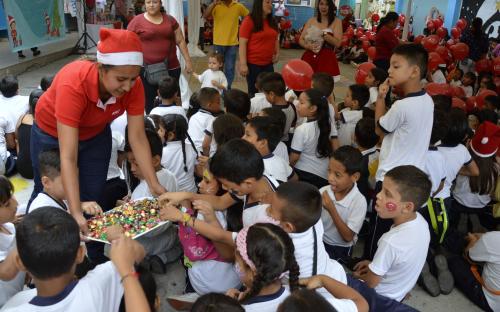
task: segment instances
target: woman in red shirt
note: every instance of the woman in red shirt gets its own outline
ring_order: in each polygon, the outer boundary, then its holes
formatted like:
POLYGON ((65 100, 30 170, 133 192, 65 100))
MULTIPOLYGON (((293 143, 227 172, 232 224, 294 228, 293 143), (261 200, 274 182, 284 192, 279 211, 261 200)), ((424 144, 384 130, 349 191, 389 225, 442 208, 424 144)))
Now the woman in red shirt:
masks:
MULTIPOLYGON (((147 65, 164 62, 166 59, 168 63, 168 71, 170 76, 179 79, 181 72, 180 64, 176 52, 176 46, 179 46, 180 51, 186 63, 186 69, 187 74, 192 74, 192 62, 182 32, 181 28, 175 18, 170 15, 161 12, 162 5, 160 0, 145 0, 146 13, 135 16, 130 22, 127 29, 138 34, 143 46, 144 64, 147 65)), ((146 111, 147 115, 154 107, 154 100, 157 94, 157 90, 158 86, 148 83, 144 76, 144 70, 141 75, 144 86, 146 99, 146 111)))
POLYGON ((389 12, 386 16, 382 18, 379 25, 378 25, 375 43, 376 51, 376 56, 373 62, 376 66, 385 70, 388 71, 390 64, 390 58, 391 58, 393 49, 400 43, 399 39, 396 36, 393 31, 396 27, 398 23, 399 19, 399 15, 394 12, 389 12))
POLYGON ((158 181, 151 160, 151 154, 144 128, 144 91, 139 75, 143 61, 141 42, 135 33, 123 30, 101 28, 100 39, 97 49, 97 62, 78 60, 64 66, 56 75, 51 86, 40 98, 36 107, 36 120, 32 126, 30 151, 32 160, 35 184, 31 200, 43 189, 38 162, 39 152, 59 147, 60 157, 60 166, 62 182, 69 206, 69 211, 75 219, 84 233, 88 232, 86 220, 81 210, 81 201, 97 201, 106 181, 112 146, 111 131, 109 125, 112 120, 127 112, 128 128, 128 139, 139 165, 152 192, 158 195, 166 191, 158 181))
POLYGON ((257 91, 255 85, 256 78, 262 72, 274 72, 273 64, 277 62, 279 53, 279 32, 278 27, 272 13, 273 5, 271 0, 255 0, 251 14, 245 17, 240 27, 239 35, 240 37, 239 47, 240 69, 240 75, 246 76, 249 96, 252 98, 257 91))

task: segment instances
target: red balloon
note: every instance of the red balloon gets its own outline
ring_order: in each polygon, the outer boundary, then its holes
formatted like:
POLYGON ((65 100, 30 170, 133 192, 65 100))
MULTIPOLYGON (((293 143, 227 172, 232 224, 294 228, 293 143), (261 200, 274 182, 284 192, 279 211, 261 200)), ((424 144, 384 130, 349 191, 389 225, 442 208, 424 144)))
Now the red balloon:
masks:
POLYGON ((461 61, 462 60, 468 57, 469 53, 469 48, 467 44, 460 42, 455 44, 450 47, 450 50, 455 60, 461 61))
POLYGON ((496 57, 493 61, 493 72, 496 76, 500 76, 500 56, 496 57))
POLYGON ((363 42, 362 40, 362 47, 365 52, 367 52, 368 48, 370 48, 371 45, 369 41, 368 40, 364 40, 363 42))
POLYGON ((457 41, 453 39, 449 39, 446 43, 446 47, 449 49, 450 47, 456 43, 457 43, 457 41))
POLYGON ((429 20, 426 24, 427 29, 429 30, 433 30, 435 29, 435 25, 432 20, 429 20))
POLYGON ((375 67, 376 67, 373 63, 369 62, 366 62, 359 65, 355 73, 355 80, 357 84, 364 84, 369 72, 375 67))
POLYGON ((371 18, 373 22, 377 23, 380 19, 380 17, 377 13, 373 13, 375 14, 372 14, 371 18))
POLYGON ((425 88, 428 94, 432 96, 435 95, 445 95, 450 96, 451 94, 451 90, 449 85, 444 83, 437 83, 431 82, 433 83, 428 83, 425 88))
POLYGON ((375 41, 376 37, 376 34, 373 32, 367 32, 366 37, 367 35, 368 40, 373 41, 375 41))
POLYGON ((443 59, 441 57, 437 52, 430 52, 428 58, 428 69, 429 71, 433 71, 438 68, 438 65, 443 64, 445 63, 443 59))
POLYGON ((486 59, 483 59, 476 61, 475 66, 476 72, 480 73, 487 72, 491 72, 492 68, 491 64, 492 64, 490 60, 486 59))
POLYGON ((399 28, 395 28, 393 31, 394 35, 399 38, 401 35, 401 30, 399 28))
POLYGON ((438 18, 439 19, 434 19, 433 22, 436 29, 438 29, 443 25, 443 21, 442 20, 438 18))
POLYGON ((288 17, 290 14, 289 10, 287 9, 285 9, 284 14, 285 17, 288 17))
POLYGON ((436 35, 432 35, 422 39, 422 44, 427 51, 430 52, 434 51, 437 47, 439 43, 439 37, 435 36, 436 35))
POLYGON ((368 48, 367 53, 368 57, 372 60, 376 57, 376 47, 372 46, 368 48))
POLYGON ((303 91, 311 88, 312 78, 313 74, 313 70, 311 66, 306 62, 302 60, 298 59, 293 59, 283 66, 282 75, 286 85, 293 90, 299 91, 303 91))
POLYGON ((415 37, 414 42, 414 43, 418 44, 422 43, 420 42, 426 37, 423 35, 419 35, 415 37))
POLYGON ((452 107, 457 108, 459 108, 465 111, 466 109, 466 103, 464 101, 457 97, 453 97, 452 100, 452 107))
POLYGON ((445 46, 438 46, 435 50, 435 52, 439 54, 444 61, 447 61, 449 59, 449 55, 448 50, 445 46))
POLYGON ((466 110, 468 113, 474 111, 476 107, 476 98, 475 96, 471 96, 471 97, 466 98, 466 110))
POLYGON ((436 34, 442 39, 446 37, 447 33, 448 33, 446 28, 441 27, 437 29, 436 34))
POLYGON ((405 15, 403 14, 402 13, 399 17, 399 25, 403 27, 405 22, 405 15))
POLYGON ((458 86, 451 86, 451 95, 455 97, 461 98, 465 98, 466 97, 464 89, 458 86))
POLYGON ((451 37, 454 39, 459 39, 461 34, 461 30, 457 27, 453 27, 451 30, 451 37))
POLYGON ((462 18, 457 21, 456 26, 458 28, 462 31, 467 27, 467 21, 463 18, 462 18))
POLYGON ((484 105, 484 102, 485 98, 491 95, 496 96, 497 94, 495 91, 491 90, 482 90, 476 97, 476 101, 477 105, 481 110, 484 105))

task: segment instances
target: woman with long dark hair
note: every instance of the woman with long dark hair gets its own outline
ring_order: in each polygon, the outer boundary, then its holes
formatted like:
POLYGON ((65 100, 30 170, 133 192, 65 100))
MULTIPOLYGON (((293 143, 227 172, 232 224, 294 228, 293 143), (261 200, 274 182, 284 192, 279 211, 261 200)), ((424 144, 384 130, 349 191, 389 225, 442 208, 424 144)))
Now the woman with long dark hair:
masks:
POLYGON ((488 51, 488 39, 482 29, 483 24, 483 20, 479 17, 475 17, 472 21, 468 30, 464 31, 459 40, 469 46, 469 58, 475 62, 485 57, 488 51))
POLYGON ((279 53, 279 32, 277 24, 273 17, 272 10, 273 7, 272 0, 258 0, 254 2, 252 11, 250 15, 246 16, 241 25, 239 34, 240 36, 239 55, 240 61, 240 75, 246 76, 249 96, 252 98, 257 91, 255 86, 256 78, 261 72, 274 72, 273 64, 277 62, 279 53))
POLYGON ((377 29, 375 44, 376 50, 376 56, 373 62, 376 66, 383 69, 387 71, 390 66, 390 58, 391 58, 393 49, 400 43, 399 40, 393 31, 396 27, 398 23, 399 19, 399 15, 395 12, 390 12, 381 19, 377 29))
POLYGON ((314 72, 324 72, 330 74, 337 82, 340 78, 340 72, 336 56, 334 49, 341 46, 342 38, 342 24, 340 20, 336 18, 336 14, 337 8, 332 0, 319 0, 316 9, 315 17, 310 18, 304 26, 299 42, 300 45, 306 50, 301 58, 312 66, 314 72))

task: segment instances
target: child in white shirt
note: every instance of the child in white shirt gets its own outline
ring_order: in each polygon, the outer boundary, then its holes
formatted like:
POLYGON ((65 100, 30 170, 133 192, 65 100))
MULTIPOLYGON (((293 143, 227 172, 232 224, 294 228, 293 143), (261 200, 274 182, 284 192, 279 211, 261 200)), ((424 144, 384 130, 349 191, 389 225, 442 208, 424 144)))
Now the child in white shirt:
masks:
POLYGON ((206 70, 200 75, 193 73, 193 76, 198 79, 201 84, 201 88, 208 87, 214 88, 218 90, 220 94, 228 87, 228 82, 226 77, 223 71, 221 71, 221 66, 222 68, 224 62, 223 55, 219 53, 210 53, 208 56, 208 69, 206 70))
POLYGON ((365 85, 369 88, 370 96, 369 102, 364 106, 369 108, 374 109, 375 103, 377 101, 378 93, 378 89, 380 85, 387 79, 388 75, 387 71, 378 67, 374 67, 369 71, 367 76, 365 80, 365 85))
POLYGON ((178 81, 174 78, 169 76, 159 81, 158 86, 158 94, 161 99, 161 104, 151 110, 150 115, 156 115, 163 116, 169 114, 178 114, 183 116, 187 120, 186 112, 180 105, 181 102, 179 97, 180 95, 180 91, 178 81))
POLYGON ((206 134, 210 136, 213 134, 207 129, 212 126, 212 124, 217 114, 219 114, 221 110, 221 100, 220 95, 215 88, 201 88, 197 97, 201 107, 189 120, 188 133, 192 140, 193 140, 195 149, 199 151, 203 151, 203 142, 206 134))
POLYGON ((0 115, 0 174, 9 174, 15 167, 15 160, 8 150, 9 149, 15 149, 16 145, 15 138, 15 124, 12 123, 12 119, 8 117, 10 114, 5 112, 4 114, 0 115))
POLYGON ((455 69, 451 71, 449 75, 450 79, 450 80, 449 84, 454 87, 461 87, 462 85, 462 79, 464 74, 462 70, 459 68, 455 68, 455 69))
MULTIPOLYGON (((257 115, 271 118, 271 122, 275 125, 280 129, 284 129, 286 124, 286 116, 280 108, 274 107, 266 107, 257 115)), ((284 142, 280 141, 277 145, 273 152, 273 154, 284 159, 289 164, 289 155, 287 147, 284 142)))
POLYGON ((469 97, 473 96, 474 92, 474 88, 477 80, 477 77, 474 72, 467 72, 463 75, 462 82, 462 86, 461 86, 465 93, 465 97, 469 97))
MULTIPOLYGON (((267 100, 265 94, 262 89, 262 82, 264 78, 269 72, 262 72, 257 75, 255 86, 258 92, 256 93, 255 94, 253 98, 251 98, 250 113, 251 117, 255 116, 263 110, 264 108, 271 107, 271 105, 267 100)), ((288 101, 288 99, 286 100, 289 102, 294 102, 293 101, 288 101)))
POLYGON ((349 145, 353 145, 354 130, 357 123, 363 116, 362 108, 366 106, 370 99, 370 93, 367 86, 360 84, 352 84, 347 90, 344 100, 345 109, 335 114, 335 118, 339 121, 340 126, 338 130, 338 138, 340 146, 349 145))
POLYGON ((447 83, 444 71, 445 71, 446 65, 444 64, 439 64, 437 69, 432 73, 432 82, 441 84, 445 84, 447 83))

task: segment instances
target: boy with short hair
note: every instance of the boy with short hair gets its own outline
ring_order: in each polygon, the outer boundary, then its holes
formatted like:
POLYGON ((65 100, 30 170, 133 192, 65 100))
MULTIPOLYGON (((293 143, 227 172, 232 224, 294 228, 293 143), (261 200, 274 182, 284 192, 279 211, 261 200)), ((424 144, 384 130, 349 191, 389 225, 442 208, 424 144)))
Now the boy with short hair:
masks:
POLYGON ((344 104, 345 108, 339 112, 337 108, 336 109, 335 119, 339 121, 340 126, 338 130, 338 138, 340 146, 353 144, 353 135, 356 124, 363 116, 362 108, 369 102, 370 95, 368 87, 362 84, 352 84, 347 90, 344 100, 344 104))
POLYGON ((158 94, 161 99, 161 103, 156 107, 151 110, 150 114, 155 115, 164 116, 168 114, 177 114, 181 115, 187 119, 185 110, 179 105, 180 103, 179 99, 180 93, 179 85, 178 80, 172 77, 168 76, 160 80, 158 84, 158 94))
POLYGON ((29 101, 28 96, 23 96, 19 95, 19 86, 18 81, 16 77, 12 75, 8 75, 0 79, 0 115, 9 116, 11 123, 15 126, 21 116, 28 112, 29 106, 29 101))
POLYGON ((371 201, 374 197, 375 179, 375 174, 378 166, 379 150, 376 148, 379 141, 379 137, 375 132, 374 118, 368 117, 364 117, 358 121, 354 130, 354 141, 362 155, 362 161, 363 163, 360 178, 357 183, 358 188, 365 197, 370 207, 371 205, 371 201))
POLYGON ((257 75, 255 84, 258 92, 254 94, 254 97, 249 101, 251 102, 250 109, 250 113, 252 117, 256 115, 265 108, 271 106, 269 102, 267 100, 262 88, 262 82, 265 76, 269 74, 269 72, 262 72, 257 75))
POLYGON ((356 182, 359 180, 362 168, 362 156, 360 151, 350 146, 340 146, 333 154, 329 161, 328 176, 329 185, 319 189, 323 199, 323 208, 321 217, 325 231, 323 238, 326 250, 331 258, 343 263, 347 264, 348 260, 352 253, 352 247, 356 243, 358 234, 363 224, 366 215, 367 207, 367 201, 357 188, 356 182))
POLYGON ((245 132, 243 139, 250 143, 258 150, 262 157, 264 162, 264 174, 274 177, 277 181, 285 182, 292 179, 297 180, 298 178, 290 166, 288 162, 273 153, 277 145, 280 141, 282 132, 272 121, 269 117, 264 117, 258 116, 251 119, 245 127, 245 132))
POLYGON ((430 241, 430 237, 427 223, 417 211, 428 199, 431 191, 431 183, 426 174, 415 166, 407 165, 394 168, 386 173, 381 192, 377 193, 377 200, 375 208, 381 218, 393 220, 394 226, 379 239, 377 251, 372 262, 366 260, 358 263, 355 267, 354 276, 365 281, 368 286, 375 289, 378 294, 400 301, 404 299, 406 295, 414 286, 425 262, 430 241))
MULTIPOLYGON (((283 132, 286 124, 286 116, 280 108, 276 107, 266 107, 257 115, 260 116, 268 117, 271 119, 271 123, 275 125, 279 128, 281 132, 283 132)), ((289 164, 289 155, 288 150, 286 144, 280 141, 273 152, 277 156, 283 158, 289 164)))
MULTIPOLYGON (((197 97, 201 107, 189 120, 188 133, 195 145, 196 150, 201 151, 203 150, 203 142, 206 134, 212 136, 213 131, 209 131, 215 118, 221 111, 220 94, 215 88, 203 88, 199 90, 197 97)), ((210 146, 210 153, 215 152, 215 147, 212 152, 212 146, 210 146)), ((204 156, 209 156, 208 154, 204 156)))

